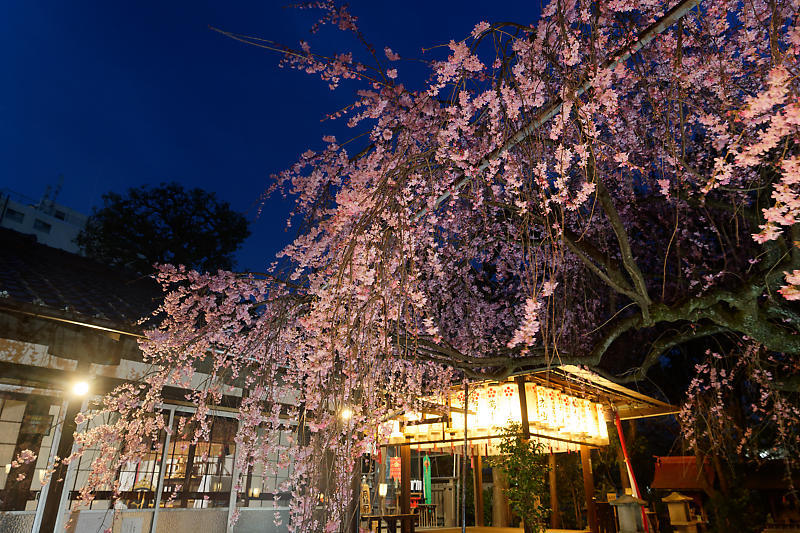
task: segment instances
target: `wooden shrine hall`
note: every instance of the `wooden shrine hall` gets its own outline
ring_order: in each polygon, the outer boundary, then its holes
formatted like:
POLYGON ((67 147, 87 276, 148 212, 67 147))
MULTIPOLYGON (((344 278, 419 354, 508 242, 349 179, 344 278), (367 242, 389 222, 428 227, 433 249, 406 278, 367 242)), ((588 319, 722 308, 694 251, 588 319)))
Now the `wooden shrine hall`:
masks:
MULTIPOLYGON (((549 452, 550 508, 554 510, 550 526, 556 530, 560 527, 555 469, 557 453, 579 452, 582 466, 587 528, 583 531, 599 532, 590 449, 609 445, 609 431, 617 432, 616 421, 672 414, 679 412, 677 407, 617 384, 596 374, 575 366, 560 366, 513 377, 506 381, 471 383, 458 390, 452 390, 448 398, 427 402, 424 412, 405 413, 394 420, 392 433, 381 447, 390 460, 377 469, 369 489, 380 510, 361 509, 364 525, 374 530, 383 521, 386 528, 381 530, 410 532, 416 529, 461 527, 469 504, 474 506, 474 524, 478 529, 486 523, 482 490, 474 490, 473 502, 464 502, 466 462, 473 461, 473 487, 483 487, 482 472, 483 458, 499 454, 499 445, 505 428, 510 422, 519 424, 527 438, 537 441, 549 452), (414 475, 412 465, 422 460, 422 454, 451 454, 454 474, 444 487, 423 486, 420 466, 414 475), (386 511, 387 483, 396 486, 393 511, 386 511)), ((493 476, 492 530, 500 531, 511 524, 511 514, 500 476, 493 476)))

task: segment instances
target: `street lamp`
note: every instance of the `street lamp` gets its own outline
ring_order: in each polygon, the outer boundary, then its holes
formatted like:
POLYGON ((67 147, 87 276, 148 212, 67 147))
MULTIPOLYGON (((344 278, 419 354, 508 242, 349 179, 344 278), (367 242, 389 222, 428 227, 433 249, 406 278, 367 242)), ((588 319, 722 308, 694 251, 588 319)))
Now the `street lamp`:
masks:
POLYGON ((353 412, 351 408, 347 407, 343 408, 340 414, 341 418, 346 421, 350 420, 353 416, 353 412))
POLYGON ((78 397, 82 397, 87 395, 89 391, 89 385, 88 381, 84 380, 80 380, 73 383, 71 391, 74 396, 78 397))

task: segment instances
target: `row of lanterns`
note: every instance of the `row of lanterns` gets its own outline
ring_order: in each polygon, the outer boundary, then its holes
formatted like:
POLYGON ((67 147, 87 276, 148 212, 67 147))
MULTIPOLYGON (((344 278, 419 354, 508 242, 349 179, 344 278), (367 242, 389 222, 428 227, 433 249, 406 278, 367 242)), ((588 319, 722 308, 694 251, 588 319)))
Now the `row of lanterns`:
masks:
MULTIPOLYGON (((528 420, 532 432, 557 439, 571 440, 589 443, 608 444, 608 436, 603 405, 533 383, 525 383, 525 391, 528 420)), ((470 437, 476 437, 498 435, 509 422, 521 423, 520 401, 517 383, 507 382, 499 385, 477 387, 471 390, 467 407, 467 430, 470 437)), ((463 438, 464 424, 464 390, 450 395, 449 402, 452 409, 449 426, 440 421, 428 424, 422 423, 422 415, 414 413, 405 416, 406 423, 402 430, 398 422, 389 440, 395 443, 410 441, 420 443, 463 438)))

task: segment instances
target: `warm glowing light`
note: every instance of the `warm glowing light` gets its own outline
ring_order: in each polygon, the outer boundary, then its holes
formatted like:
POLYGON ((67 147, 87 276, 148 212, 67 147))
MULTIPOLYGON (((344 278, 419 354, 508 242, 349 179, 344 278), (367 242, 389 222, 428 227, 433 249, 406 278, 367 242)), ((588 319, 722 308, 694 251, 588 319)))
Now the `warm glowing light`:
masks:
POLYGON ((72 386, 72 394, 76 396, 85 396, 89 391, 89 383, 84 380, 75 382, 72 386))
POLYGON ((405 438, 403 434, 400 429, 400 424, 399 420, 393 420, 392 423, 392 431, 389 437, 389 443, 395 444, 405 442, 405 438))
POLYGON ((492 427, 494 421, 493 410, 488 399, 488 395, 489 389, 487 389, 482 391, 478 394, 477 401, 475 422, 478 428, 488 428, 492 427))
POLYGON ((346 408, 343 408, 340 414, 342 419, 346 421, 350 420, 351 419, 353 415, 353 410, 348 407, 344 407, 346 408))
POLYGON ((605 418, 604 409, 601 404, 596 404, 597 416, 598 420, 599 438, 603 440, 608 440, 607 424, 605 418))
MULTIPOLYGON (((532 432, 545 441, 547 447, 557 451, 566 451, 572 449, 573 445, 560 444, 547 436, 572 438, 595 443, 608 443, 608 435, 601 405, 594 401, 527 381, 524 388, 528 419, 532 432)), ((470 435, 476 437, 497 435, 509 422, 521 423, 521 410, 518 383, 507 381, 496 385, 478 385, 471 388, 468 403, 467 427, 470 435)), ((445 439, 449 442, 456 442, 464 438, 465 400, 464 391, 452 391, 449 397, 449 405, 452 409, 449 424, 438 422, 428 424, 421 413, 411 412, 402 417, 410 423, 401 428, 399 421, 393 421, 393 430, 389 440, 390 445, 412 441, 422 449, 427 449, 429 444, 445 439)), ((493 454, 496 450, 490 438, 481 453, 493 454)))
POLYGON ((380 483, 378 487, 378 491, 379 495, 381 498, 385 498, 387 494, 388 486, 386 483, 380 483))

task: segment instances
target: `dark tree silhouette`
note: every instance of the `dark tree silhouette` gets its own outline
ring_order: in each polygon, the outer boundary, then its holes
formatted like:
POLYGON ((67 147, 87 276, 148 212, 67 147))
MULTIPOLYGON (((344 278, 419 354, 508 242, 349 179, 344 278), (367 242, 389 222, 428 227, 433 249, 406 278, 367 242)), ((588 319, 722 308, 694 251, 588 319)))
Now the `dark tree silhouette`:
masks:
POLYGON ((232 210, 228 203, 218 200, 214 194, 197 188, 186 190, 182 185, 172 182, 153 187, 144 186, 130 189, 123 195, 111 191, 103 195, 103 208, 95 208, 84 229, 75 240, 88 256, 112 266, 123 266, 144 274, 152 272, 154 263, 172 263, 206 271, 230 269, 234 266, 233 254, 249 235, 248 222, 243 215, 232 210))

